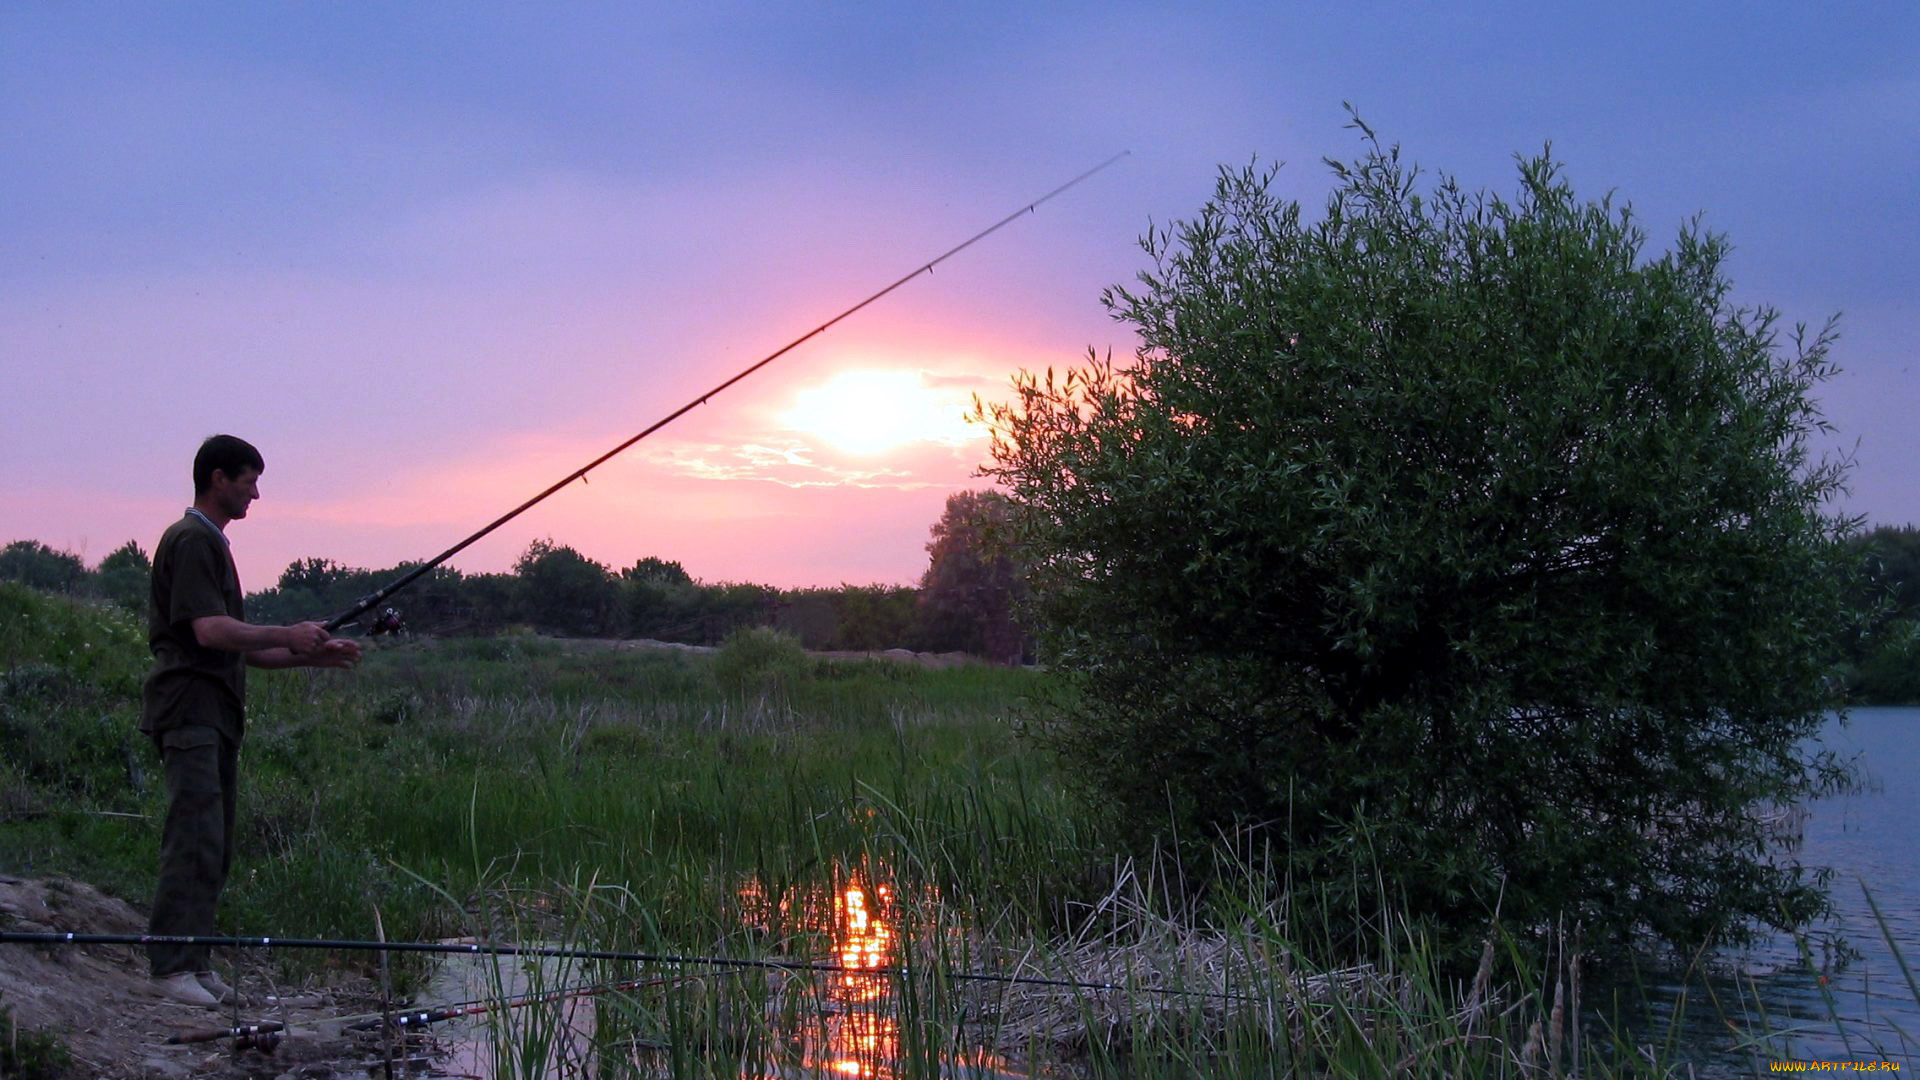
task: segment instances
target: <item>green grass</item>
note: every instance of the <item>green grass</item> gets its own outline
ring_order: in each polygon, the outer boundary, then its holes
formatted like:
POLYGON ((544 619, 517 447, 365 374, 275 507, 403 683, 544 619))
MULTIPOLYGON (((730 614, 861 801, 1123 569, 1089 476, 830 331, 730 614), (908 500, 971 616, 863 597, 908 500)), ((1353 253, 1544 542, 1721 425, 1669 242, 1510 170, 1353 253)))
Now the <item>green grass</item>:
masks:
POLYGON ((66 1074, 72 1056, 56 1033, 44 1030, 20 1028, 5 1001, 0 1001, 0 1076, 12 1080, 56 1080, 66 1074))
MULTIPOLYGON (((222 909, 222 928, 235 933, 369 938, 377 905, 392 938, 471 932, 485 894, 569 880, 583 868, 629 886, 669 941, 709 941, 731 924, 741 883, 800 881, 854 852, 877 847, 965 903, 1014 889, 1027 909, 1039 910, 1054 881, 1095 856, 1065 798, 1047 781, 1043 764, 1008 739, 1007 710, 1043 677, 985 666, 929 671, 883 661, 828 662, 780 657, 788 671, 773 685, 707 656, 518 637, 380 646, 358 672, 254 672, 243 764, 240 857, 222 909)), ((152 749, 134 730, 144 647, 136 627, 113 611, 8 586, 0 597, 0 731, 9 751, 0 767, 0 866, 22 873, 78 875, 138 904, 150 893, 162 794, 152 749)))
MULTIPOLYGON (((1647 1055, 1615 1025, 1573 1022, 1581 974, 1571 955, 1538 956, 1491 931, 1481 972, 1447 971, 1404 924, 1376 924, 1360 947, 1303 917, 1309 897, 1276 895, 1248 858, 1196 908, 1179 868, 1117 864, 1043 756, 1014 736, 1010 718, 1024 699, 1057 692, 1043 673, 983 666, 930 670, 892 662, 811 660, 774 635, 751 635, 716 656, 514 636, 376 645, 359 672, 255 672, 243 760, 240 855, 220 918, 225 933, 301 937, 413 939, 463 935, 681 955, 813 959, 835 954, 836 898, 863 889, 910 974, 876 978, 871 1001, 853 1001, 837 977, 575 962, 531 969, 521 991, 657 976, 657 984, 590 998, 597 1034, 569 1051, 555 1003, 493 1013, 500 1076, 537 1076, 556 1053, 589 1053, 605 1075, 731 1076, 818 1063, 845 1049, 848 1027, 866 1024, 887 1067, 918 1077, 989 1050, 1026 1071, 1065 1061, 1102 1076, 1511 1076, 1571 1067, 1588 1076, 1662 1075, 1670 1048, 1647 1055), (1110 991, 954 979, 978 970, 1121 987, 1110 991)), ((138 626, 108 608, 0 585, 0 871, 81 877, 140 905, 151 892, 161 798, 153 751, 133 731, 146 650, 138 626)), ((286 953, 287 966, 367 965, 366 957, 286 953)), ((428 964, 395 961, 402 990, 424 991, 428 964)))

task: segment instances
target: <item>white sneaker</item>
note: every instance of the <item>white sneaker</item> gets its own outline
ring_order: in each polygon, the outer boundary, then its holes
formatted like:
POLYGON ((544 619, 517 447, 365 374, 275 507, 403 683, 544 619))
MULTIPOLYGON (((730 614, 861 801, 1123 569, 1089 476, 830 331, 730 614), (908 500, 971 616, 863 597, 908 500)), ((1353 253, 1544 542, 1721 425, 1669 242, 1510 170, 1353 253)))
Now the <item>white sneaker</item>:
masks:
POLYGON ((220 1000, 204 988, 191 972, 181 972, 170 976, 152 978, 149 983, 156 994, 170 1001, 183 1004, 207 1007, 218 1007, 220 1000))
POLYGON ((214 971, 193 972, 193 976, 200 986, 215 998, 218 1003, 225 1004, 233 1002, 236 996, 235 990, 223 982, 214 971))

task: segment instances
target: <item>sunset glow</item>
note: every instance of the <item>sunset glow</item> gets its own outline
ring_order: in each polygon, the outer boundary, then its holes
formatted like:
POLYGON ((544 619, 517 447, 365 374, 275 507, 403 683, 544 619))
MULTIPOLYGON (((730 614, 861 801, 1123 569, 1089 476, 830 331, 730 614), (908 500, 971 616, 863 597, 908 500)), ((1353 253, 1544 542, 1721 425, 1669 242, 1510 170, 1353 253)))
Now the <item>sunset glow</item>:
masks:
POLYGON ((868 369, 842 372, 819 384, 800 390, 780 419, 791 431, 819 440, 834 449, 853 455, 872 455, 920 442, 953 445, 984 437, 984 431, 964 419, 970 403, 965 396, 942 392, 928 385, 920 373, 908 371, 868 369))
POLYGON ((1734 238, 1734 306, 1779 306, 1785 327, 1845 311, 1838 377, 1820 390, 1830 432, 1806 447, 1855 462, 1840 510, 1888 525, 1920 520, 1910 421, 1920 394, 1910 243, 1920 224, 1914 198, 1920 6, 1896 3, 1760 6, 1730 21, 1656 7, 1633 19, 1521 4, 1471 34, 1445 5, 1373 13, 1232 0, 1216 5, 886 7, 868 4, 659 11, 640 4, 538 18, 513 7, 408 5, 405 19, 362 5, 115 5, 109 20, 87 5, 0 4, 0 250, 0 521, 0 544, 29 539, 95 563, 129 539, 149 550, 192 493, 188 464, 201 439, 221 430, 249 438, 268 458, 263 501, 230 535, 242 585, 258 591, 306 557, 371 569, 428 558, 680 404, 810 329, 829 330, 451 559, 462 573, 504 573, 534 540, 549 538, 616 569, 648 556, 680 561, 695 578, 792 587, 918 582, 947 495, 981 486, 988 433, 962 420, 974 398, 1007 403, 1015 371, 1061 372, 1093 355, 1125 363, 1143 343, 1102 292, 1160 266, 1135 241, 1200 213, 1218 168, 1285 163, 1271 190, 1315 220, 1334 179, 1319 163, 1365 150, 1342 101, 1414 160, 1473 189, 1512 190, 1514 157, 1550 142, 1576 191, 1629 197, 1655 251, 1694 215, 1734 238), (1135 154, 946 261, 900 277, 1122 148, 1135 154), (903 286, 843 321, 824 322, 891 281, 903 286))

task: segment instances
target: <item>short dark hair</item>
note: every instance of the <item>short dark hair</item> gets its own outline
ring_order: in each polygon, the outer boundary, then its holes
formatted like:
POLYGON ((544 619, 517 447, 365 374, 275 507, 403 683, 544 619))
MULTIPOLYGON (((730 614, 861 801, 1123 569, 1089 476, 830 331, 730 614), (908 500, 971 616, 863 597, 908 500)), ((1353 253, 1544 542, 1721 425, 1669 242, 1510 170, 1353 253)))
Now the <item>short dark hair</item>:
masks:
POLYGON ((251 467, 256 473, 264 471, 264 461, 259 451, 247 441, 231 435, 220 434, 207 437, 194 458, 193 475, 196 497, 210 491, 213 471, 218 470, 230 478, 238 477, 244 468, 251 467))

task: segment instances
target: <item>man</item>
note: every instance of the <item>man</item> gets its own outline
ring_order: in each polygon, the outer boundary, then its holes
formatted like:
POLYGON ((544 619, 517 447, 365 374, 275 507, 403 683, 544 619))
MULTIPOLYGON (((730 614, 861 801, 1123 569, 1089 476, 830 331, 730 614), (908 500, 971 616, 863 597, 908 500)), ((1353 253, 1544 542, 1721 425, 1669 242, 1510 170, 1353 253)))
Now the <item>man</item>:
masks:
MULTIPOLYGON (((156 663, 144 685, 141 730, 153 738, 163 763, 169 805, 163 829, 158 882, 149 927, 152 934, 205 936, 213 933, 216 905, 232 862, 238 751, 244 732, 245 666, 352 668, 362 654, 354 640, 333 638, 319 622, 270 627, 246 623, 242 593, 223 529, 242 517, 256 498, 264 461, 253 445, 227 434, 206 439, 193 461, 194 504, 166 531, 153 552, 148 638, 156 663)), ((205 946, 150 945, 153 985, 163 997, 182 1003, 215 1007, 234 994, 211 970, 205 946)))

